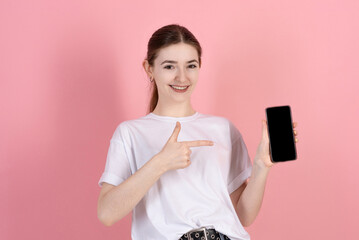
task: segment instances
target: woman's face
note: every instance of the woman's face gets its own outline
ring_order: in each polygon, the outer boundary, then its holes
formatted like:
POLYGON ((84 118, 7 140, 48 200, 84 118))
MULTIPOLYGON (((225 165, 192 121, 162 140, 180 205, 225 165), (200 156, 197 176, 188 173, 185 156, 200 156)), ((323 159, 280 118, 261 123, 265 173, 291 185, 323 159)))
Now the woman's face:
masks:
POLYGON ((179 44, 174 44, 159 50, 158 55, 154 62, 152 74, 157 85, 159 96, 159 100, 166 102, 164 103, 173 102, 178 102, 189 101, 192 93, 196 85, 199 75, 199 62, 197 50, 191 45, 183 43, 177 43, 179 44), (173 89, 176 87, 187 87, 186 89, 182 90, 173 89))

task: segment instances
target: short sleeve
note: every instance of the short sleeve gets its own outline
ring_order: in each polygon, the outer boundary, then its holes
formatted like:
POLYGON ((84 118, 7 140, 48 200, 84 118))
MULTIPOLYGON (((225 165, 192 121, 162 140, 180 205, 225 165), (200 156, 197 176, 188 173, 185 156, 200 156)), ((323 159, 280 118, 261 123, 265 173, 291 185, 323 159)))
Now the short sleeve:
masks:
POLYGON ((116 129, 110 141, 110 144, 108 150, 106 162, 104 171, 98 183, 99 186, 102 187, 102 183, 105 182, 116 186, 127 179, 127 178, 131 176, 131 170, 128 157, 126 153, 126 142, 124 141, 123 124, 120 124, 116 129))
POLYGON ((228 184, 227 187, 229 194, 230 194, 243 184, 247 178, 251 177, 252 165, 248 152, 246 145, 241 134, 235 126, 230 122, 231 140, 232 144, 231 155, 231 159, 230 168, 227 181, 228 184))

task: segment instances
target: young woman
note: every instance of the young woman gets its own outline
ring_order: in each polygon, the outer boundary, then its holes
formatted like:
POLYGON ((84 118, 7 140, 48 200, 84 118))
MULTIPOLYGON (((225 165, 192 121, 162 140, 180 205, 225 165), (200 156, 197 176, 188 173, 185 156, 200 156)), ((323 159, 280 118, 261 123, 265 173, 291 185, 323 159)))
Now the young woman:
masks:
POLYGON ((162 27, 153 34, 148 44, 147 58, 143 61, 143 66, 153 87, 152 97, 147 115, 137 119, 125 121, 119 124, 111 139, 104 171, 99 181, 99 186, 102 186, 98 202, 98 218, 104 225, 109 226, 120 220, 133 210, 131 239, 138 240, 214 239, 229 239, 236 240, 251 239, 244 227, 251 225, 260 210, 268 172, 272 165, 269 154, 269 143, 265 120, 262 121, 262 139, 258 147, 256 155, 252 164, 242 136, 233 123, 226 118, 200 113, 191 106, 191 96, 197 83, 201 64, 201 46, 193 34, 184 27, 174 24, 162 27))

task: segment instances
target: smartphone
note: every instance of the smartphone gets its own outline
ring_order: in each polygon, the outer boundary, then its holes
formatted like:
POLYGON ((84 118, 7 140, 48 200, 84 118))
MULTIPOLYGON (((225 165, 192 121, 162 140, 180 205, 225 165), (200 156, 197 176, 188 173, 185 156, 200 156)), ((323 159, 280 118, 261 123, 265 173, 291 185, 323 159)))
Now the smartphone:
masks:
POLYGON ((295 142, 295 137, 293 131, 292 119, 291 114, 291 110, 290 106, 286 105, 287 106, 282 106, 270 107, 266 108, 266 114, 268 130, 269 142, 271 161, 274 162, 281 162, 293 160, 297 159, 297 154, 295 142))

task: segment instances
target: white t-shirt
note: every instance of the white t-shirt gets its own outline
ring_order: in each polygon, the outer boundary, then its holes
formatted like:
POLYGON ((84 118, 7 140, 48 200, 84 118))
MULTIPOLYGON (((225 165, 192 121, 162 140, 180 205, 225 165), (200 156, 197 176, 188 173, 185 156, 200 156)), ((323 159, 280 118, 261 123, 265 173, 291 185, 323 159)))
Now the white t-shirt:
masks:
POLYGON ((133 210, 131 236, 133 240, 177 240, 187 231, 204 226, 213 228, 226 235, 232 240, 249 240, 250 236, 243 227, 237 216, 229 195, 240 186, 251 175, 252 165, 247 149, 241 134, 232 122, 223 117, 208 115, 197 112, 191 116, 181 117, 171 117, 157 115, 151 112, 147 115, 137 119, 124 121, 118 125, 111 139, 104 171, 98 183, 101 187, 103 181, 117 186, 124 181, 140 168, 155 155, 160 152, 172 134, 177 120, 181 123, 181 129, 176 141, 210 140, 214 142, 214 146, 191 147, 191 164, 186 168, 166 171, 154 184, 136 206, 133 210))

